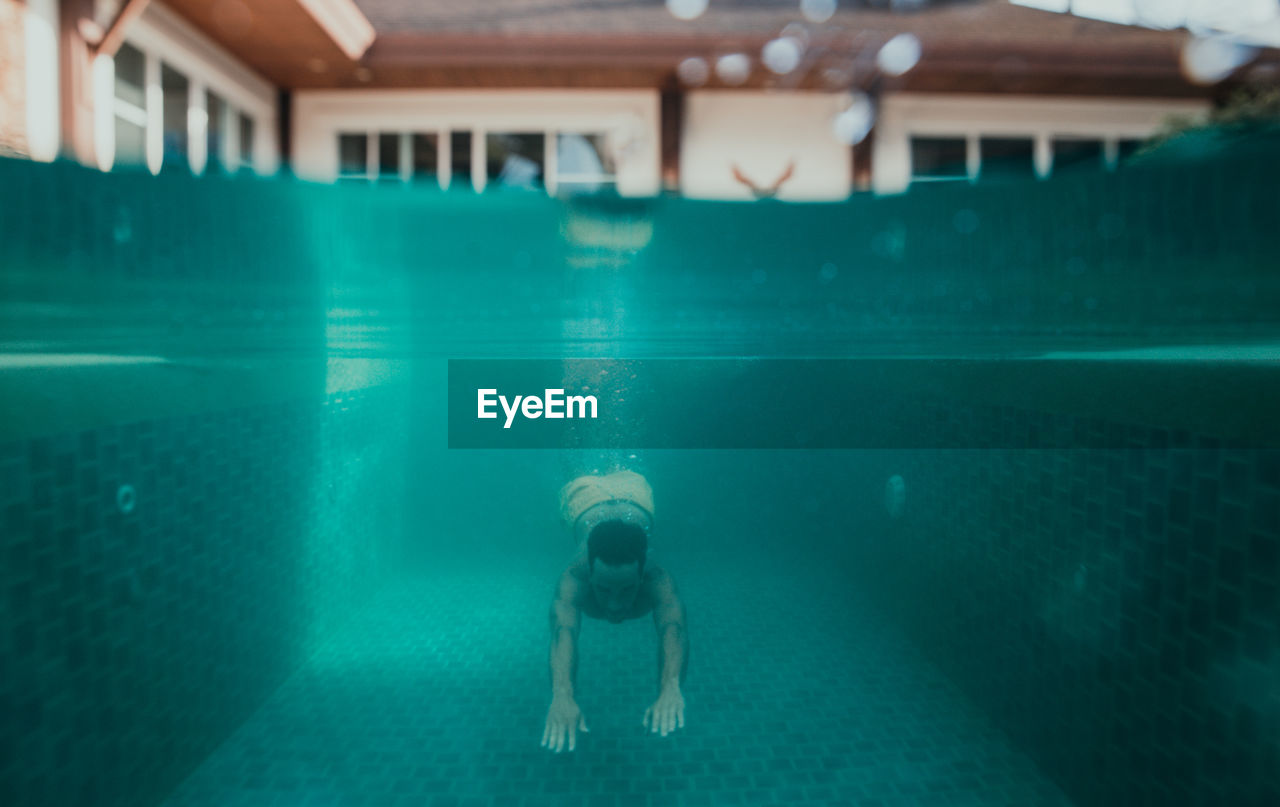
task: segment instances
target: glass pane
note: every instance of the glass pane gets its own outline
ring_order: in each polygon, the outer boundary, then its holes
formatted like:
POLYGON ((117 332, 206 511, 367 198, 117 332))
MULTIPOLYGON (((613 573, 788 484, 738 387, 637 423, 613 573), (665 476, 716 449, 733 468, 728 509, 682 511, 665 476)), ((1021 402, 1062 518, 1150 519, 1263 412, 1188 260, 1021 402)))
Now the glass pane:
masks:
POLYGON ((412 176, 416 179, 428 180, 436 178, 438 161, 437 136, 433 134, 415 133, 412 137, 412 176))
POLYGON ((581 177, 593 178, 614 176, 616 167, 604 134, 559 133, 557 137, 557 176, 566 178, 581 177))
POLYGON ((1061 138, 1052 140, 1053 166, 1053 173, 1077 171, 1099 170, 1104 167, 1104 152, 1102 139, 1061 138))
POLYGON ((241 112, 239 120, 240 162, 242 167, 251 167, 253 163, 254 151, 254 120, 247 115, 241 112))
POLYGON ((339 133, 338 138, 339 162, 338 172, 340 176, 366 176, 368 171, 368 137, 363 133, 339 133))
POLYGON ((985 179, 1035 178, 1032 138, 981 138, 980 143, 980 176, 985 179))
POLYGON ((450 139, 451 157, 451 172, 450 189, 469 189, 473 187, 471 172, 471 131, 456 131, 451 133, 450 139))
POLYGON ((540 134, 493 133, 486 136, 486 175, 490 183, 500 188, 523 189, 537 189, 543 187, 544 135, 540 134))
POLYGON ((607 186, 611 187, 616 170, 611 151, 607 146, 606 136, 602 134, 561 133, 557 135, 556 149, 557 192, 566 194, 595 192, 607 186))
POLYGON ((115 121, 115 148, 114 167, 129 167, 144 166, 146 162, 145 130, 143 126, 116 116, 115 121))
POLYGON ((141 108, 145 108, 145 58, 141 51, 125 42, 120 47, 114 59, 115 79, 115 95, 117 99, 141 108))
POLYGON ((161 73, 163 120, 163 163, 165 167, 173 167, 185 165, 188 151, 188 106, 189 84, 188 79, 182 74, 166 65, 162 64, 161 73))
POLYGON ((378 141, 379 145, 378 162, 379 167, 378 174, 381 179, 398 179, 400 170, 400 135, 396 133, 380 133, 378 141))
POLYGON ((207 93, 206 107, 207 111, 206 143, 207 149, 207 155, 206 170, 223 168, 223 155, 222 151, 225 140, 225 131, 227 104, 220 96, 211 91, 207 93))
POLYGON ((947 138, 911 137, 912 178, 961 178, 967 176, 966 157, 966 142, 964 138, 947 138))

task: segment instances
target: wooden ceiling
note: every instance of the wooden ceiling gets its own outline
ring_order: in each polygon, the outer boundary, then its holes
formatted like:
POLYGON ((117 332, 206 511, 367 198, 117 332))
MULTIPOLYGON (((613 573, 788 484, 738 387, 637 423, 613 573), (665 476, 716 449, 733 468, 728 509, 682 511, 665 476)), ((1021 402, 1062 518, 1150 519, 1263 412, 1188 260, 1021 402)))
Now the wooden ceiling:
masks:
POLYGON ((307 11, 299 0, 163 0, 164 3, 273 84, 287 88, 301 86, 333 86, 342 77, 352 75, 360 64, 349 57, 331 34, 307 11))

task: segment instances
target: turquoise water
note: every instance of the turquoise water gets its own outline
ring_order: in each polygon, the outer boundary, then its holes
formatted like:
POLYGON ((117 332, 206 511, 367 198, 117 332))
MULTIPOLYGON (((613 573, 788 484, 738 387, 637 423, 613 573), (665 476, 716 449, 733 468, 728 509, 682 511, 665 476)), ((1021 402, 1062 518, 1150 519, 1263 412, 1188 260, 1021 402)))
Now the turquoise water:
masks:
POLYGON ((25 202, 0 221, 0 509, 4 547, 0 701, 14 717, 0 736, 0 775, 15 804, 223 805, 1142 804, 1266 803, 1279 797, 1280 452, 1273 423, 1280 303, 1272 164, 1242 153, 1024 185, 958 187, 822 206, 445 194, 411 189, 97 173, 71 166, 0 162, 3 186, 25 202), (550 697, 548 606, 576 548, 559 522, 557 490, 576 473, 640 470, 656 497, 651 562, 671 573, 687 615, 686 726, 665 737, 645 733, 640 718, 658 695, 659 647, 652 620, 583 623, 575 697, 591 729, 568 754, 540 748, 550 697), (450 359, 565 359, 556 381, 579 379, 573 359, 611 359, 619 373, 597 384, 619 419, 595 424, 589 447, 535 450, 450 448, 450 359), (662 364, 666 388, 633 360, 790 359, 839 359, 824 375, 717 375, 709 365, 662 364), (709 450, 653 442, 673 434, 726 440, 709 450), (767 438, 790 449, 745 449, 767 438))

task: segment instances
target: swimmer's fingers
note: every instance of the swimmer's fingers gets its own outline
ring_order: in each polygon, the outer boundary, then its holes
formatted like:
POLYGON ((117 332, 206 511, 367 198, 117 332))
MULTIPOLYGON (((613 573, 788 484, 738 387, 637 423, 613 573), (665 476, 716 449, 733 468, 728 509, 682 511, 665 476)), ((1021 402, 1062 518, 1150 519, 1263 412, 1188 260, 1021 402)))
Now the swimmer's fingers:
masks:
POLYGON ((549 720, 543 738, 542 746, 558 754, 563 747, 564 741, 564 726, 559 721, 549 720))

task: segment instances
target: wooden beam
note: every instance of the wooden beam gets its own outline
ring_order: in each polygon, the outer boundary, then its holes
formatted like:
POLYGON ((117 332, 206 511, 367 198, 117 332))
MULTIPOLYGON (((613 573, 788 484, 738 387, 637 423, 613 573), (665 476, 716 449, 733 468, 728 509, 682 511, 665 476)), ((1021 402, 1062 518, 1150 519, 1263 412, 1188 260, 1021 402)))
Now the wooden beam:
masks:
POLYGON ((125 31, 131 22, 141 15, 149 4, 150 0, 125 0, 125 2, 101 39, 96 44, 94 51, 96 55, 103 55, 109 57, 114 57, 124 40, 125 31))
POLYGON ((350 60, 355 61, 360 59, 375 39, 375 30, 353 0, 298 0, 302 7, 350 60))
POLYGON ((60 129, 60 156, 88 166, 96 166, 92 70, 93 52, 83 33, 81 21, 92 17, 93 0, 59 0, 59 68, 58 72, 60 129))
POLYGON ((277 90, 278 133, 278 147, 280 163, 280 169, 285 172, 292 172, 293 107, 293 92, 285 87, 277 90))
POLYGON ((663 191, 678 193, 680 189, 680 156, 682 131, 684 123, 684 110, 685 94, 680 87, 669 83, 660 93, 661 174, 663 191))
POLYGON ((875 135, 874 126, 862 141, 852 146, 851 163, 851 191, 856 192, 868 191, 872 189, 872 176, 873 142, 875 135))

